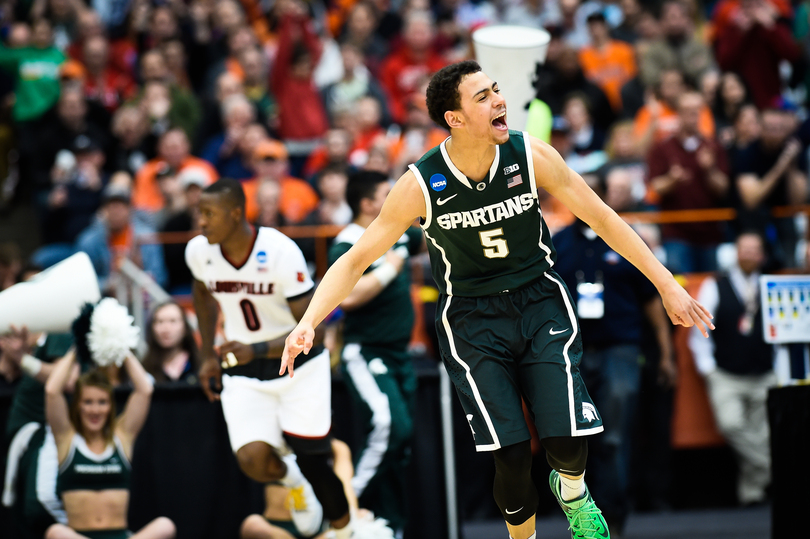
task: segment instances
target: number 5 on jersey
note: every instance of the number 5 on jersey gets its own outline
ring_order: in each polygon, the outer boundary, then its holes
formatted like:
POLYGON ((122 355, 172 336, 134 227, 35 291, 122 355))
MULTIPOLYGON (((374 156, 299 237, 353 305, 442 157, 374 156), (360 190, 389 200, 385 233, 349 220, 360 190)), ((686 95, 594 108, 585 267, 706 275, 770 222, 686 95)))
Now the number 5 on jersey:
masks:
POLYGON ((488 258, 505 258, 509 253, 509 251, 506 240, 498 236, 504 236, 503 227, 479 232, 480 241, 484 249, 483 248, 484 255, 488 258))

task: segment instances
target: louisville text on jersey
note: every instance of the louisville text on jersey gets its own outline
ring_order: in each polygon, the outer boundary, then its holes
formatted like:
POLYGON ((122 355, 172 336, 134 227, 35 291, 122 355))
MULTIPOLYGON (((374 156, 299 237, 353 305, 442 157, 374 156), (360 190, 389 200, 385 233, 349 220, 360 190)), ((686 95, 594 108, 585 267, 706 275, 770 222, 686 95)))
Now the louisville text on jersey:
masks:
POLYGON ((437 217, 436 221, 442 229, 456 229, 460 224, 462 228, 485 226, 507 219, 530 209, 534 204, 534 199, 532 193, 524 193, 498 203, 468 211, 446 213, 437 217))
POLYGON ((273 293, 274 283, 268 283, 240 282, 238 281, 217 281, 208 283, 208 288, 211 293, 244 293, 254 295, 269 295, 273 293))

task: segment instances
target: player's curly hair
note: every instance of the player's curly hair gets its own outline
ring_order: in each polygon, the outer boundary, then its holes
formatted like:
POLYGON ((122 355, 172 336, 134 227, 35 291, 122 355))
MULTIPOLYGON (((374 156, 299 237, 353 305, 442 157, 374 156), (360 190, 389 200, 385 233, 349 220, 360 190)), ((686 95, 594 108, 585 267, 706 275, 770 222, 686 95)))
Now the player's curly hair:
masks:
POLYGON ((475 61, 467 60, 447 66, 437 72, 432 78, 427 88, 426 97, 427 106, 430 117, 435 123, 446 129, 450 129, 444 118, 445 112, 457 110, 461 107, 458 87, 464 77, 482 70, 481 66, 475 61))

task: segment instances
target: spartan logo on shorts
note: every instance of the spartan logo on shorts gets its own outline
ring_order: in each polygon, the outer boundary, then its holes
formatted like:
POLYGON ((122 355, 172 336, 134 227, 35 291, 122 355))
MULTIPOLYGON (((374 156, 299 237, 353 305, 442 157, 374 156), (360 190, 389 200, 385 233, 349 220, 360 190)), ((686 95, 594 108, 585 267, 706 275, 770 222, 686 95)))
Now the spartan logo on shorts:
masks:
POLYGON ((582 405, 582 414, 585 420, 589 422, 596 421, 598 418, 596 410, 594 406, 591 403, 585 402, 582 405))

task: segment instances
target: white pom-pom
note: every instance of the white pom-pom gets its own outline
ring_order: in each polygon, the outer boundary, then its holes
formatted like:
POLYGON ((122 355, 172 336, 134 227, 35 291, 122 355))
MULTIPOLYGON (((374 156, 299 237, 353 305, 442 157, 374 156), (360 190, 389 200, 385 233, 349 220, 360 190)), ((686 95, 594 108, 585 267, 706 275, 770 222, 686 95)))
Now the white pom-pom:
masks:
POLYGON ((131 350, 138 345, 139 329, 133 325, 134 319, 129 315, 128 310, 113 298, 104 298, 96 305, 91 316, 90 330, 87 336, 88 345, 93 359, 96 364, 103 367, 114 364, 120 367, 131 350))
POLYGON ((372 513, 368 513, 357 518, 353 518, 351 523, 353 532, 352 539, 395 539, 394 531, 388 526, 388 521, 381 518, 375 518, 372 513))

